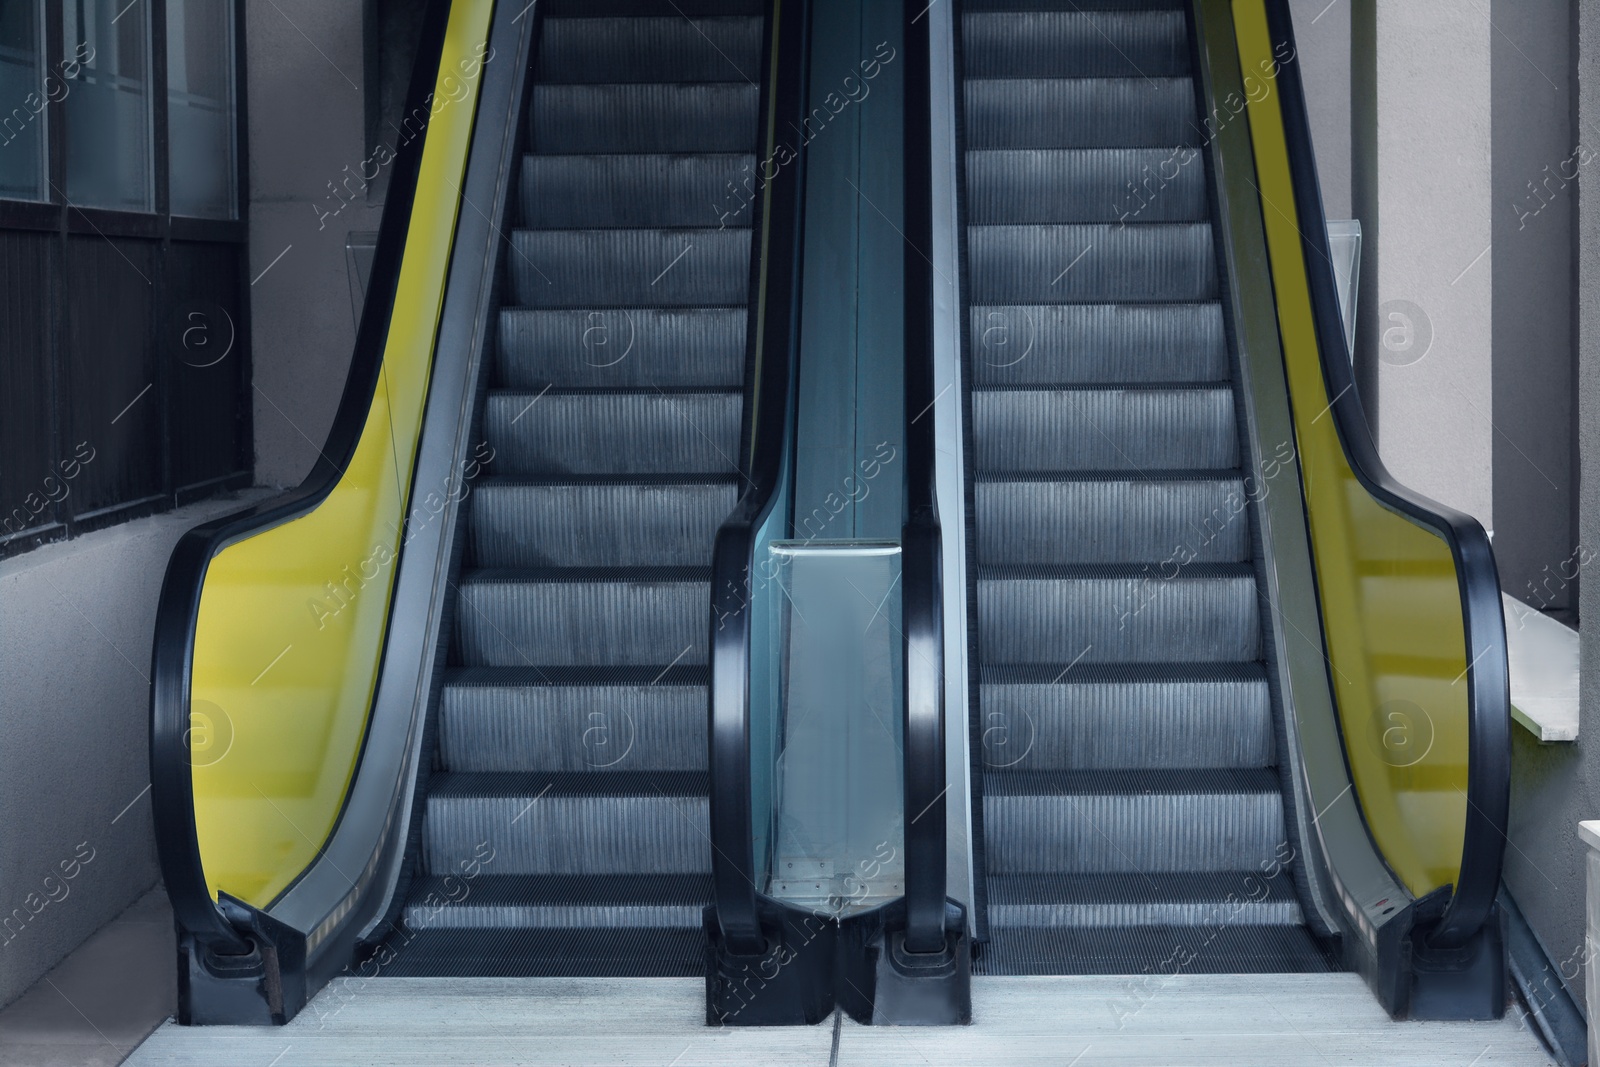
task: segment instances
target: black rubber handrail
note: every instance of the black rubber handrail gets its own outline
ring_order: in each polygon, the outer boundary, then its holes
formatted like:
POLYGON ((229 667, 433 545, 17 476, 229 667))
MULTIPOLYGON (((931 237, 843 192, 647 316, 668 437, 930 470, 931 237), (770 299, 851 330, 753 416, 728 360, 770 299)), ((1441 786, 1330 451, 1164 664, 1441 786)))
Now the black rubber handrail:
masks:
POLYGON ((782 481, 786 433, 792 407, 791 389, 799 343, 799 324, 810 21, 810 0, 774 0, 763 52, 759 139, 762 154, 753 177, 751 299, 747 341, 745 423, 739 463, 744 491, 715 537, 712 566, 708 751, 714 909, 727 950, 738 955, 757 955, 766 949, 758 915, 753 838, 750 700, 751 612, 757 532, 777 502, 782 481))
POLYGON ((1355 383, 1328 245, 1326 224, 1288 0, 1265 0, 1275 55, 1285 55, 1277 80, 1322 370, 1334 420, 1347 460, 1359 483, 1384 506, 1437 533, 1450 548, 1456 568, 1467 643, 1468 727, 1468 771, 1466 824, 1459 877, 1442 917, 1426 939, 1439 948, 1458 947, 1472 938, 1491 915, 1499 887, 1508 824, 1511 760, 1509 684, 1503 611, 1498 573, 1488 537, 1479 521, 1399 485, 1388 472, 1379 455, 1355 383))
POLYGON ((943 647, 942 540, 936 496, 937 439, 935 430, 934 303, 932 176, 929 18, 916 14, 919 4, 905 4, 904 248, 904 374, 906 427, 907 509, 902 535, 902 588, 904 696, 904 763, 906 951, 938 954, 945 950, 946 866, 946 791, 943 647))
MULTIPOLYGON (((253 949, 248 940, 218 911, 205 879, 196 826, 189 742, 192 662, 200 601, 210 561, 228 545, 310 513, 330 495, 353 457, 373 401, 383 360, 427 132, 425 124, 415 137, 397 146, 364 306, 342 396, 330 432, 311 471, 296 489, 189 530, 178 542, 169 561, 158 605, 153 644, 150 755, 151 793, 160 868, 178 926, 208 950, 221 955, 246 955, 253 949)), ((429 114, 428 98, 436 83, 451 0, 430 0, 422 25, 419 48, 407 94, 406 114, 429 114)))

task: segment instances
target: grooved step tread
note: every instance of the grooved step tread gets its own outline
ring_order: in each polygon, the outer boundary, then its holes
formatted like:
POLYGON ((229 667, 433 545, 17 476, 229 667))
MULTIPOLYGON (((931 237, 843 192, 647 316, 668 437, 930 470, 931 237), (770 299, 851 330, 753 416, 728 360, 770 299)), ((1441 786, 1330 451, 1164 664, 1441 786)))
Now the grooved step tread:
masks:
POLYGON ((714 474, 630 473, 626 474, 558 474, 487 476, 479 479, 474 485, 480 489, 635 487, 691 487, 719 486, 739 483, 739 476, 735 474, 714 474))
POLYGON ((1056 684, 1130 684, 1167 683, 1266 682, 1265 666, 1258 662, 1236 663, 1103 663, 1079 662, 1055 664, 983 664, 980 668, 980 684, 987 686, 1056 684))
POLYGON ((681 566, 677 567, 579 567, 500 569, 477 569, 464 574, 462 584, 559 583, 702 583, 711 581, 711 567, 681 566))
POLYGON ((432 929, 398 934, 388 944, 401 950, 377 972, 390 977, 703 977, 706 940, 702 929, 666 928, 590 929, 432 929))
POLYGON ((476 905, 495 906, 536 905, 627 905, 632 904, 703 905, 712 898, 712 879, 706 875, 664 874, 582 875, 503 875, 484 873, 475 878, 430 875, 418 878, 412 885, 410 900, 421 900, 432 894, 476 905))
POLYGON ((659 666, 525 666, 503 667, 475 666, 447 668, 444 673, 444 686, 461 688, 492 687, 526 688, 549 687, 663 686, 680 687, 702 687, 709 684, 709 668, 704 664, 679 664, 659 666))
POLYGON ((1248 796, 1280 793, 1281 783, 1277 770, 1269 768, 1194 768, 1152 770, 990 771, 985 775, 985 794, 997 797, 1161 796, 1224 795, 1248 796))
POLYGON ((991 939, 974 965, 974 975, 1037 975, 1084 974, 1141 976, 1155 986, 1131 982, 1125 1002, 1113 1006, 1131 1015, 1152 995, 1159 995, 1160 983, 1176 974, 1319 973, 1339 970, 1336 954, 1302 926, 1274 925, 1270 926, 1140 926, 1088 928, 1034 927, 992 928, 991 939))
POLYGON ((1292 882, 1282 874, 1270 878, 1260 871, 1243 870, 1230 872, 1174 872, 1094 874, 1023 874, 993 875, 987 878, 990 904, 1033 904, 1062 902, 1119 902, 1140 903, 1178 901, 1226 901, 1231 894, 1255 900, 1292 901, 1297 899, 1292 882))
POLYGON ((464 797, 479 798, 591 797, 702 798, 709 794, 709 779, 704 772, 664 771, 529 772, 489 772, 481 773, 444 771, 434 773, 429 786, 429 797, 442 798, 464 797))
POLYGON ((1255 573, 1252 563, 1193 563, 1179 567, 1175 563, 1163 569, 1161 562, 1154 561, 1147 563, 1071 564, 983 565, 978 568, 977 578, 980 582, 1025 581, 1130 580, 1156 576, 1164 580, 1189 579, 1254 579, 1255 573))

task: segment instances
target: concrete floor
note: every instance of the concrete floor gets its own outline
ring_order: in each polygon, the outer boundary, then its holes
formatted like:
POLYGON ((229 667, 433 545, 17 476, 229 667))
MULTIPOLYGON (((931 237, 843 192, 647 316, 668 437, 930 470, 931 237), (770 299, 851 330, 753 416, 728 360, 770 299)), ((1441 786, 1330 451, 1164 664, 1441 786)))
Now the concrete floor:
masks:
POLYGON ((1543 1067, 1551 1063, 1535 1038, 1510 1017, 1497 1023, 1392 1023, 1355 975, 1270 975, 1266 976, 1184 976, 1148 985, 1124 978, 995 978, 975 980, 973 1027, 928 1029, 861 1026, 839 1018, 815 1027, 711 1030, 703 1026, 702 982, 678 979, 341 979, 286 1028, 186 1028, 164 1025, 127 1062, 138 1067, 409 1065, 738 1065, 924 1067, 989 1064, 1088 1067, 1111 1065, 1259 1067, 1543 1067))
POLYGON ((92 936, 0 1013, 0 1064, 34 1067, 107 1067, 121 1063, 157 1027, 172 1015, 176 1004, 175 942, 172 915, 164 893, 156 888, 92 936))

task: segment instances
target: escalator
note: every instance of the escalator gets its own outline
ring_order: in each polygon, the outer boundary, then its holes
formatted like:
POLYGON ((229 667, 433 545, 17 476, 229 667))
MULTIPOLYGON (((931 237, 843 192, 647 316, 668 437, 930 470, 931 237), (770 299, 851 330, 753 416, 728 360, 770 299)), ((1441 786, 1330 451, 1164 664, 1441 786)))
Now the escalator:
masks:
POLYGON ((482 438, 493 457, 466 504, 462 568, 454 584, 455 620, 437 713, 438 750, 421 821, 420 870, 407 895, 382 973, 394 975, 691 975, 702 969, 701 911, 710 898, 705 759, 706 627, 711 548, 717 527, 736 502, 748 294, 751 282, 749 201, 728 195, 754 167, 764 20, 760 3, 720 6, 715 17, 682 18, 661 5, 565 5, 545 14, 539 40, 509 271, 482 418, 482 438))
POLYGON ((1281 0, 963 0, 952 17, 945 52, 959 165, 946 208, 961 255, 959 303, 965 399, 960 476, 965 486, 974 896, 979 975, 1131 975, 1133 1004, 1173 974, 1358 971, 1395 1018, 1493 1018, 1504 1012, 1506 983, 1498 885, 1509 794, 1509 707, 1497 578, 1486 534, 1476 521, 1397 485, 1383 468, 1356 391, 1322 209, 1289 10, 1281 0))
POLYGON ((1398 487, 1381 468, 1352 382, 1285 0, 988 0, 881 7, 873 0, 432 0, 346 391, 317 467, 298 490, 191 531, 175 550, 162 594, 153 670, 151 772, 163 877, 178 920, 182 1023, 285 1023, 334 977, 704 977, 708 1024, 816 1023, 840 1008, 864 1024, 971 1022, 970 976, 1358 971, 1394 1017, 1492 1017, 1506 1002, 1497 892, 1509 785, 1504 638, 1489 542, 1476 522, 1398 487))
POLYGON ((962 28, 969 320, 972 510, 974 524, 977 715, 989 732, 982 773, 990 934, 983 974, 1143 973, 1181 961, 1188 972, 1320 971, 1332 966, 1327 949, 1307 928, 1295 885, 1263 635, 1270 630, 1270 601, 1260 594, 1246 488, 1237 380, 1229 360, 1187 19, 1177 3, 1121 4, 1090 13, 1075 5, 968 2, 962 28))

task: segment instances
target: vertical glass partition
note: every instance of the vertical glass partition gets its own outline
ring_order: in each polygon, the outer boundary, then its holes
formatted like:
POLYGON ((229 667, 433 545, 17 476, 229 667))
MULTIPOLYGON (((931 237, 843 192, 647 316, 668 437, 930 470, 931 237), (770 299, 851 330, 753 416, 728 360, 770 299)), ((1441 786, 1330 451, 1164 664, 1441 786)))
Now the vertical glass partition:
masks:
POLYGON ((774 793, 767 895, 817 913, 843 917, 876 907, 903 894, 903 642, 900 636, 900 546, 889 541, 777 541, 770 544, 771 587, 768 606, 776 668, 767 691, 771 704, 764 717, 759 706, 752 710, 773 724, 774 793))

